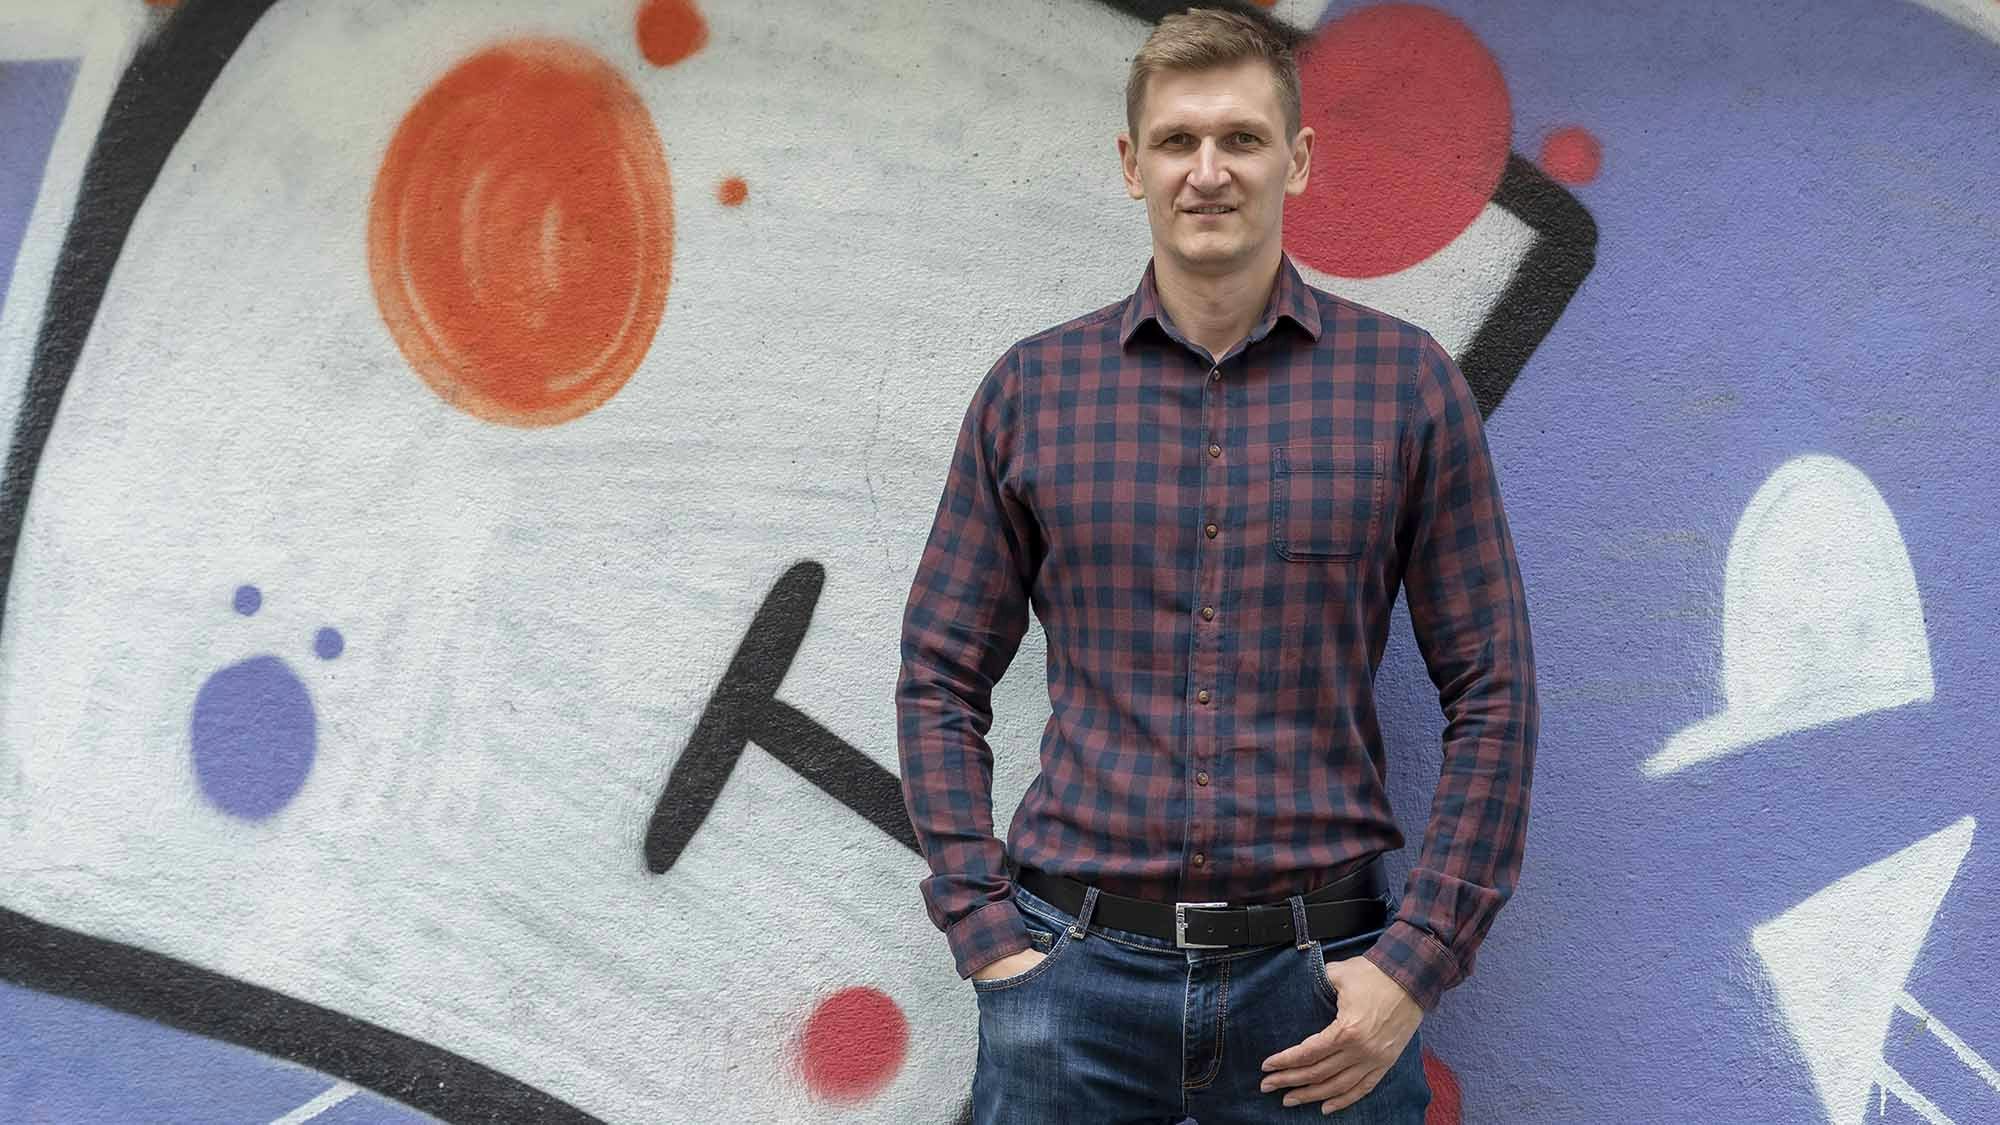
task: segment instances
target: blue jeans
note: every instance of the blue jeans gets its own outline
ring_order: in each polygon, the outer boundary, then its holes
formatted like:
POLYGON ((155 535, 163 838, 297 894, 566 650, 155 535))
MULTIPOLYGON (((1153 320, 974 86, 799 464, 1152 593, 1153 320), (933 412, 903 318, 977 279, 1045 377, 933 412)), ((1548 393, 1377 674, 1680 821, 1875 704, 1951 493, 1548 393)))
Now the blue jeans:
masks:
POLYGON ((1341 941, 1218 949, 1177 949, 1169 940, 1093 925, 1094 890, 1081 908, 1085 923, 1018 887, 1015 899, 1036 949, 1047 957, 1023 974, 990 981, 974 980, 979 1012, 979 1046, 973 1086, 974 1125, 1173 1125, 1191 1117, 1200 1125, 1335 1122, 1345 1125, 1422 1125, 1431 1095, 1421 1062, 1417 1036, 1369 1094, 1339 1113, 1322 1117, 1317 1102, 1286 1108, 1280 1092, 1261 1093, 1262 1060, 1322 1029, 1335 1020, 1337 1000, 1323 973, 1326 960, 1357 956, 1370 946, 1380 931, 1341 941))

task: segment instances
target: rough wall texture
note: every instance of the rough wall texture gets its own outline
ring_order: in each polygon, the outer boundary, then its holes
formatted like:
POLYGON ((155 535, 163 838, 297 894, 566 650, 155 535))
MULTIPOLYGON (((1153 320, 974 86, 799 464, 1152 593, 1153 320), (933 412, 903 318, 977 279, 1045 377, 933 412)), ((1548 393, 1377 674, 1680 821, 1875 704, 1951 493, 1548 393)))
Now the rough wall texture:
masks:
MULTIPOLYGON (((0 541, 0 1116, 12 1120, 957 1121, 968 1090, 974 1006, 923 912, 893 770, 897 621, 960 414, 978 375, 1012 339, 1129 292, 1146 255, 1144 218, 1115 180, 1123 64, 1165 4, 1084 0, 535 3, 0 1, 0 419, 8 436, 0 541)), ((1984 0, 1319 4, 1275 5, 1308 30, 1308 116, 1326 138, 1312 191, 1288 213, 1287 244, 1319 284, 1423 323, 1456 354, 1483 397, 1534 613, 1546 718, 1527 869, 1471 980, 1428 1022, 1436 1122, 1999 1121, 2000 782, 1992 685, 2000 402, 2000 5, 1984 0)), ((1420 833, 1436 763, 1436 702, 1402 623, 1379 678, 1400 814, 1420 833)), ((1033 776, 1044 646, 1031 636, 997 700, 1001 820, 1033 776)))

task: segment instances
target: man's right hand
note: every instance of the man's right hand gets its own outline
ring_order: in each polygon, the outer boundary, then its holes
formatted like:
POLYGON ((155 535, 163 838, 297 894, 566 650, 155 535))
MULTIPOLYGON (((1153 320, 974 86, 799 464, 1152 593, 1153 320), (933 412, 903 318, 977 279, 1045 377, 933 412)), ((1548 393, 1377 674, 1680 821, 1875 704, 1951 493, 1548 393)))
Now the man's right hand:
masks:
POLYGON ((1031 948, 1011 954, 978 969, 972 974, 972 979, 981 981, 996 980, 1018 975, 1026 972, 1044 959, 1046 955, 1031 948))

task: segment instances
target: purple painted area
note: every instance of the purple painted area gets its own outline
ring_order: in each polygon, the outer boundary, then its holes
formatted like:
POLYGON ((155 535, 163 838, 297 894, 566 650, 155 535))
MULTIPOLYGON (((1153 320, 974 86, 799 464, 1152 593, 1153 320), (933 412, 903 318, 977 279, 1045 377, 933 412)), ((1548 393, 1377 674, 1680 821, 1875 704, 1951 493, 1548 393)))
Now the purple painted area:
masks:
MULTIPOLYGON (((1596 268, 1489 424, 1528 588, 1545 713, 1525 871, 1470 980, 1425 1023, 1431 1044, 1463 1081, 1467 1121, 1825 1121, 1823 1108, 1749 931, 1847 875, 1971 814, 1979 829, 1908 980, 1908 990, 1986 1059, 2000 1061, 2000 766, 1991 623, 2000 619, 2000 535, 1996 326, 2000 326, 2000 99, 2000 47, 1913 4, 1825 0, 1660 5, 1647 0, 1447 1, 1501 60, 1517 116, 1514 148, 1532 155, 1552 129, 1580 125, 1603 143, 1602 174, 1574 190, 1602 231, 1596 268), (1869 476, 1895 514, 1915 570, 1936 677, 1935 700, 1791 734, 1659 779, 1638 768, 1677 731, 1721 709, 1721 598, 1730 537, 1754 492, 1782 463, 1809 452, 1841 457, 1869 476)), ((1438 707, 1402 617, 1379 679, 1395 800, 1415 850, 1437 772, 1438 707)), ((1911 1022, 1899 1016, 1887 1052, 1912 1084, 1983 1120, 2000 1118, 1950 1051, 1894 1038, 1911 1022)), ((1891 1097, 1888 1120, 1918 1119, 1891 1097)))
MULTIPOLYGON (((13 1122, 154 1122, 158 1123, 267 1122, 284 1116, 335 1085, 336 1080, 297 1065, 79 1001, 55 997, 0 982, 0 1028, 6 1029, 0 1053, 0 1115, 13 1122)), ((318 1125, 425 1122, 432 1119, 364 1089, 312 1120, 318 1125)))
POLYGON ((324 627, 317 631, 314 642, 315 653, 323 660, 331 660, 337 658, 344 650, 344 638, 336 628, 324 627))
POLYGON ((296 795, 310 771, 316 747, 316 718, 308 690, 282 659, 269 655, 253 657, 214 672, 197 694, 192 717, 192 750, 197 777, 204 796, 224 812, 257 820, 279 811, 296 795))
POLYGON ((0 137, 6 140, 0 147, 0 305, 4 303, 19 248, 42 180, 45 165, 70 94, 77 65, 75 60, 0 61, 0 137))
POLYGON ((261 606, 262 594, 256 586, 247 584, 237 588, 233 598, 233 605, 236 612, 245 616, 254 615, 261 606))

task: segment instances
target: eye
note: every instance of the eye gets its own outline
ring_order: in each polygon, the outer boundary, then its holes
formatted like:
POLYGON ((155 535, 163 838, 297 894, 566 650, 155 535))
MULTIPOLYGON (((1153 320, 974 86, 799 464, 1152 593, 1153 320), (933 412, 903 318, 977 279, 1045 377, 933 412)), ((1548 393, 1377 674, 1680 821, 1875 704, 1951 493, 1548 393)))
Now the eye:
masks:
POLYGON ((1233 143, 1246 147, 1258 144, 1262 139, 1251 132, 1239 131, 1232 136, 1233 143))

